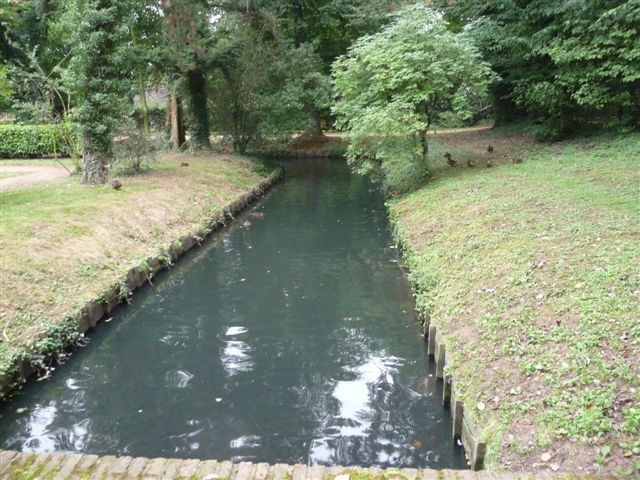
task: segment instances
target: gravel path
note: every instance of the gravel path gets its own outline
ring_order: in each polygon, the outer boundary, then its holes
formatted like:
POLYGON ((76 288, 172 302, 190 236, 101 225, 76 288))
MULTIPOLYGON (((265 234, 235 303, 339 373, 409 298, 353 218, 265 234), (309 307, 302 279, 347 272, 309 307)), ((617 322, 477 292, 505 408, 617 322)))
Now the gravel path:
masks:
POLYGON ((5 173, 15 173, 15 175, 4 178, 0 178, 0 190, 5 190, 9 189, 27 187, 52 181, 63 179, 71 175, 66 169, 60 166, 4 166, 3 164, 0 168, 0 174, 5 173))

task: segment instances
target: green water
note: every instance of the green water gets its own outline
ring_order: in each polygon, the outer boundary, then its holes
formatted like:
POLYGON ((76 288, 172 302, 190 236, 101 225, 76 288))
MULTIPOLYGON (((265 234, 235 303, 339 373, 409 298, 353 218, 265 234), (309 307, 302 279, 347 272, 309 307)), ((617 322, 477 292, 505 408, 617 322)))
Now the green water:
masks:
POLYGON ((49 380, 27 384, 22 395, 0 409, 1 448, 43 452, 57 451, 140 456, 240 460, 293 463, 465 468, 464 453, 451 439, 451 420, 441 403, 441 385, 436 381, 414 318, 411 293, 392 240, 381 194, 364 178, 351 176, 343 162, 301 161, 287 163, 287 179, 253 209, 265 215, 246 216, 185 259, 134 297, 133 303, 118 310, 111 321, 92 332, 90 345, 76 352, 67 363, 57 368, 49 380))

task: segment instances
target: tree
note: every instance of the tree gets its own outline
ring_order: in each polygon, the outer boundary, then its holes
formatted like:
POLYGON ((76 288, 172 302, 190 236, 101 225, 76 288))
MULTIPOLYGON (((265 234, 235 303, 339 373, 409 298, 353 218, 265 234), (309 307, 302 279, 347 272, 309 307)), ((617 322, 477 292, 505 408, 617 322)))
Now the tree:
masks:
POLYGON ((4 65, 0 65, 0 112, 7 110, 10 107, 12 102, 13 88, 8 78, 9 67, 4 65))
POLYGON ((316 63, 319 68, 306 80, 314 84, 313 93, 307 100, 305 108, 312 121, 309 128, 305 133, 311 135, 322 135, 321 120, 328 117, 329 112, 323 95, 318 96, 317 92, 324 90, 320 85, 329 83, 331 66, 337 57, 344 54, 354 41, 362 35, 374 33, 389 21, 389 13, 407 0, 261 0, 253 3, 281 19, 282 30, 287 37, 291 39, 296 47, 303 47, 314 52, 314 57, 319 57, 322 63, 316 63), (319 101, 314 104, 314 98, 319 101))
POLYGON ((395 14, 393 22, 379 33, 361 38, 349 51, 334 64, 334 85, 337 96, 333 111, 337 116, 338 126, 348 132, 350 143, 347 154, 351 164, 359 171, 384 170, 385 163, 409 153, 408 160, 422 176, 428 172, 428 145, 427 132, 431 124, 445 113, 463 120, 471 117, 477 104, 486 94, 491 75, 488 65, 481 61, 479 53, 466 35, 449 31, 441 15, 425 5, 417 4, 405 8, 395 14))
POLYGON ((493 85, 494 111, 499 124, 521 117, 533 119, 538 125, 537 132, 540 137, 551 139, 569 135, 587 126, 619 123, 640 126, 640 4, 634 0, 537 0, 533 2, 474 0, 453 3, 445 0, 437 0, 458 30, 467 30, 501 79, 493 85))
POLYGON ((291 39, 282 34, 281 19, 268 10, 262 10, 255 6, 249 13, 230 12, 218 21, 218 31, 225 38, 210 74, 211 80, 210 102, 213 122, 217 130, 231 137, 235 151, 243 152, 250 146, 256 147, 263 139, 277 137, 310 128, 314 123, 319 111, 328 109, 331 101, 331 87, 328 77, 323 73, 321 60, 311 45, 303 44, 296 47, 291 39))
POLYGON ((106 183, 108 175, 108 165, 112 157, 113 129, 117 120, 122 115, 123 99, 130 88, 131 83, 122 64, 128 31, 125 23, 126 13, 124 2, 109 0, 76 0, 68 14, 68 20, 75 23, 75 38, 76 50, 71 63, 71 68, 74 74, 75 91, 80 95, 80 106, 75 115, 82 127, 84 148, 83 157, 83 183, 106 183))
POLYGON ((181 75, 187 93, 186 97, 188 110, 190 114, 191 136, 191 145, 195 148, 210 148, 210 130, 207 93, 207 80, 206 73, 211 61, 211 51, 213 40, 211 24, 221 12, 210 7, 205 0, 161 0, 160 4, 165 17, 165 29, 167 40, 167 47, 165 51, 165 62, 168 67, 181 75))
POLYGON ((164 42, 163 35, 163 20, 155 0, 138 0, 129 2, 129 31, 131 43, 128 49, 128 57, 137 77, 137 86, 138 96, 142 112, 143 128, 145 133, 149 133, 150 129, 149 111, 146 93, 150 77, 162 75, 164 66, 160 64, 160 57, 164 42))

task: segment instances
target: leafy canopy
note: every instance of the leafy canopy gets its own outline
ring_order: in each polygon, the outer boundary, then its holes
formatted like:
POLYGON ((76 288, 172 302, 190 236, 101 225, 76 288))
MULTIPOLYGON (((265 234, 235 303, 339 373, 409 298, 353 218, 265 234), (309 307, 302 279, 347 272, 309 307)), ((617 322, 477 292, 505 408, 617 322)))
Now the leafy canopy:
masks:
POLYGON ((480 58, 469 37, 462 33, 452 33, 439 13, 421 3, 404 8, 394 15, 392 23, 377 34, 366 36, 357 41, 347 54, 336 61, 333 67, 335 92, 337 96, 333 111, 336 115, 338 127, 347 130, 350 140, 347 159, 359 171, 385 173, 385 162, 403 161, 409 163, 413 170, 412 175, 423 177, 427 174, 427 161, 428 149, 426 133, 432 122, 445 119, 461 121, 468 120, 483 102, 491 77, 490 69, 480 58))
POLYGON ((449 2, 445 0, 436 0, 456 28, 467 30, 501 79, 493 85, 494 113, 498 123, 504 123, 519 117, 528 117, 536 122, 539 136, 549 139, 557 138, 578 132, 586 126, 616 124, 640 125, 640 2, 633 0, 540 0, 529 2, 518 2, 511 0, 468 0, 464 2, 449 2))

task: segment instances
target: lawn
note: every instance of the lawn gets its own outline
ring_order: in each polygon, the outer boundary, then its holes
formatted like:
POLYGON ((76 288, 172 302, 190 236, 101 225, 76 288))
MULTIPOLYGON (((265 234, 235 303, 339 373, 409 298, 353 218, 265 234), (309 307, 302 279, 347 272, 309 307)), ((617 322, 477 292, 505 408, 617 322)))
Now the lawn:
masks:
POLYGON ((549 145, 537 144, 517 131, 493 130, 440 134, 433 136, 433 177, 416 191, 391 199, 389 204, 399 239, 405 242, 407 260, 420 308, 431 307, 432 319, 447 342, 448 370, 488 444, 487 467, 514 470, 640 474, 640 134, 603 136, 549 145), (462 167, 448 167, 441 156, 448 150, 462 167), (512 164, 512 158, 522 156, 523 164, 512 164), (466 167, 467 158, 475 160, 475 168, 466 167), (495 167, 483 166, 489 157, 495 167), (494 147, 494 153, 487 153, 488 143, 494 147))
POLYGON ((255 171, 253 161, 238 156, 173 154, 161 156, 148 172, 140 175, 120 177, 123 185, 119 191, 107 186, 83 186, 77 176, 55 183, 0 192, 0 324, 2 331, 0 342, 0 374, 8 368, 12 358, 68 315, 74 313, 86 302, 102 293, 130 268, 138 265, 152 255, 157 255, 162 245, 173 241, 213 216, 241 195, 255 187, 264 177, 255 171), (181 162, 188 162, 188 166, 181 167, 181 162))

